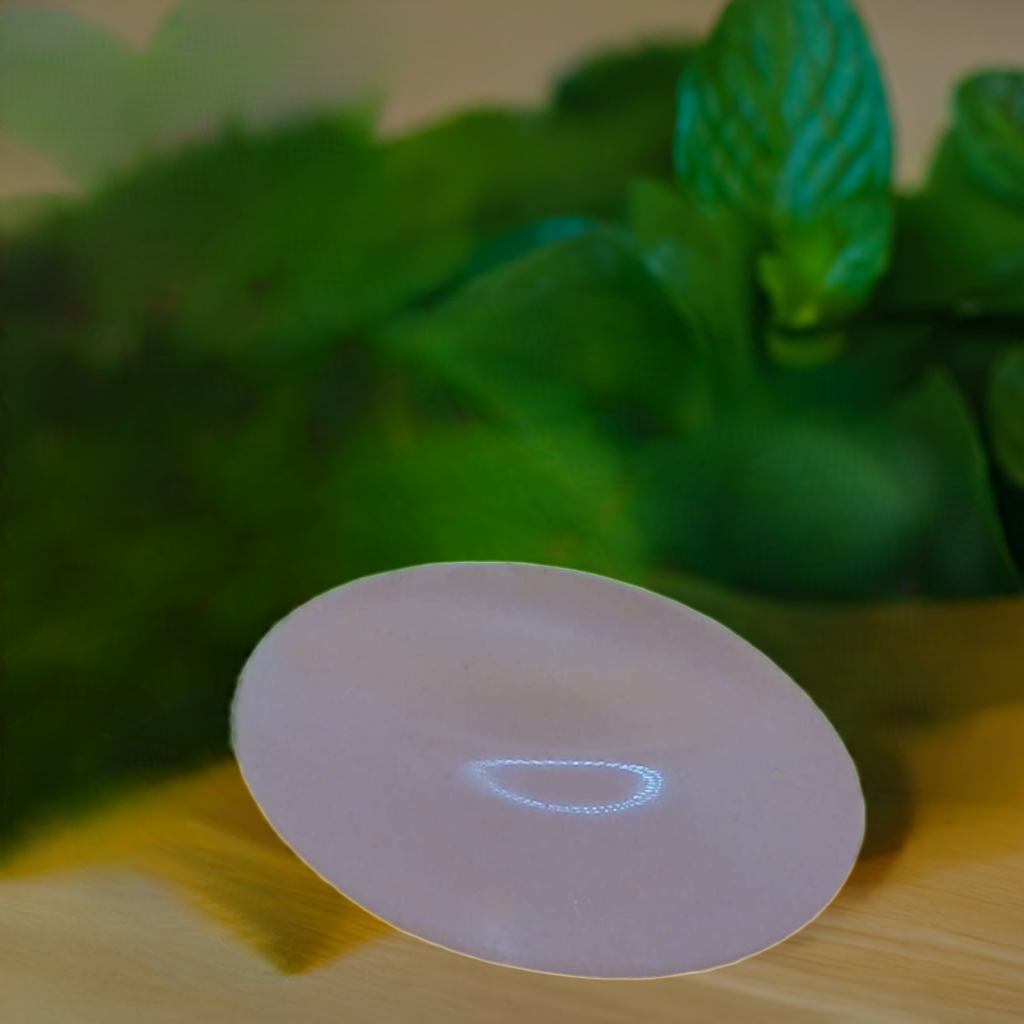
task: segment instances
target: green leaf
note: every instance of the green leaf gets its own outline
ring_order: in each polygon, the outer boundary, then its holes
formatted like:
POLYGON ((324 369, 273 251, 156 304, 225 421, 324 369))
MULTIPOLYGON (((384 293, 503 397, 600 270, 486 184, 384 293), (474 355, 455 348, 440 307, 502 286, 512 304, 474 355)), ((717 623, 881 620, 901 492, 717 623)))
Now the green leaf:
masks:
POLYGON ((449 285, 450 290, 456 290, 473 278, 485 273, 504 263, 509 262, 533 250, 552 243, 581 236, 596 228, 600 222, 588 217, 561 217, 529 222, 485 243, 473 256, 468 263, 449 285))
POLYGON ((967 316, 1024 314, 1024 71, 986 70, 961 81, 954 96, 955 124, 939 146, 925 189, 916 195, 901 198, 897 205, 896 230, 892 267, 878 295, 880 308, 907 310, 933 308, 967 316))
POLYGON ((1024 345, 1018 345, 1006 352, 996 364, 993 370, 987 398, 987 417, 996 459, 1008 478, 1024 490, 1024 345))
POLYGON ((356 449, 326 493, 336 510, 338 535, 356 576, 415 564, 455 560, 508 560, 560 565, 622 578, 635 578, 643 563, 644 546, 640 534, 623 513, 624 471, 612 452, 581 430, 504 430, 482 425, 425 428, 398 439, 370 438, 356 449))
POLYGON ((929 526, 923 547, 918 551, 914 572, 924 593, 943 598, 972 597, 1021 592, 1021 580, 1011 559, 996 507, 986 457, 970 410, 946 371, 936 369, 915 389, 865 428, 870 443, 889 461, 909 489, 916 490, 928 508, 929 526))
POLYGON ((897 473, 852 432, 814 420, 756 418, 726 423, 688 442, 667 442, 652 448, 644 459, 637 514, 667 565, 747 590, 789 597, 826 598, 860 598, 894 592, 924 527, 925 515, 916 494, 907 491, 897 473))
POLYGON ((379 342, 401 366, 415 367, 433 387, 444 386, 478 416, 499 422, 531 425, 600 423, 624 438, 681 429, 701 412, 691 388, 701 385, 701 373, 685 328, 625 237, 612 228, 598 227, 581 236, 538 248, 477 278, 447 302, 426 313, 410 317, 383 334, 379 342))
POLYGON ((733 0, 683 76, 680 87, 675 156, 679 185, 695 202, 742 211, 764 233, 763 250, 758 264, 759 278, 771 297, 776 319, 784 327, 803 328, 844 317, 864 303, 887 263, 890 229, 891 136, 884 90, 870 42, 853 8, 844 0, 733 0))
POLYGON ((728 208, 705 208, 680 197, 663 184, 643 178, 632 185, 629 195, 629 221, 650 272, 656 277, 687 324, 721 399, 735 399, 747 389, 754 371, 754 297, 750 263, 751 241, 742 220, 728 208))
POLYGON ((821 413, 728 420, 691 439, 666 441, 653 445, 643 458, 636 500, 637 516, 666 564, 750 591, 796 598, 860 599, 918 592, 947 597, 1015 592, 1020 588, 998 520, 984 456, 967 411, 946 376, 935 372, 899 400, 851 420, 821 413))
POLYGON ((955 95, 955 122, 952 137, 972 178, 980 189, 1003 201, 1024 207, 1024 69, 985 70, 968 78, 958 85, 955 95))
POLYGON ((966 178, 959 157, 946 142, 938 163, 944 168, 922 193, 900 198, 896 206, 896 229, 891 267, 876 295, 879 311, 910 313, 934 311, 965 317, 1024 314, 1024 214, 974 188, 966 178))
MULTIPOLYGON (((932 363, 936 347, 936 334, 927 322, 887 323, 861 318, 853 322, 841 335, 844 347, 840 354, 823 365, 797 366, 771 365, 766 372, 769 387, 778 411, 800 414, 804 410, 813 409, 840 419, 863 416, 898 398, 916 385, 932 363)), ((794 347, 807 344, 795 341, 794 347)))

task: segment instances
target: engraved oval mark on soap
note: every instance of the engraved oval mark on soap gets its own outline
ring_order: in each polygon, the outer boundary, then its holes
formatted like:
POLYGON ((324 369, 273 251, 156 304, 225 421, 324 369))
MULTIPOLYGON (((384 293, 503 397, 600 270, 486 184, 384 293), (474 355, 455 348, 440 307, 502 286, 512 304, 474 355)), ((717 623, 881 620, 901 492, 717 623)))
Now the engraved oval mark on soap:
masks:
MULTIPOLYGON (((467 774, 479 785, 498 797, 519 805, 553 813, 579 815, 604 815, 624 812, 656 800, 665 782, 660 771, 647 765, 596 760, 558 759, 527 759, 497 758, 472 761, 465 768, 467 774), (576 773, 589 770, 595 783, 598 776, 606 776, 609 770, 633 775, 635 782, 635 789, 628 797, 606 801, 568 801, 564 799, 546 800, 517 788, 508 778, 510 769, 543 771, 550 779, 550 771, 571 770, 576 773)), ((517 771, 519 786, 524 782, 524 772, 517 771)))

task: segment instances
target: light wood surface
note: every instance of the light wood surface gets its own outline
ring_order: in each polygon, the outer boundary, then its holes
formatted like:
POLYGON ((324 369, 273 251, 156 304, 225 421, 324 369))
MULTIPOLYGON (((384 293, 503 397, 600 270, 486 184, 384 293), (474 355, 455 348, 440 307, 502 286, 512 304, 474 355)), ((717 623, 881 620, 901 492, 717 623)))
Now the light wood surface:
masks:
POLYGON ((774 637, 775 654, 792 663, 800 648, 800 675, 820 700, 828 701, 821 678, 852 696, 847 740, 873 729, 874 743, 856 742, 875 832, 848 884, 829 908, 797 936, 740 964, 699 975, 644 982, 598 982, 547 976, 487 965, 399 934, 351 904, 298 861, 265 823, 231 762, 135 797, 95 817, 44 835, 6 868, 0 886, 0 1020, 28 1024, 73 1021, 77 1024, 288 1022, 495 1024, 565 1022, 895 1022, 1020 1022, 1024 1003, 1024 600, 945 606, 798 612, 749 601, 742 612, 774 637), (904 801, 900 813, 887 813, 886 784, 904 801), (848 662, 860 688, 834 670, 848 662))
MULTIPOLYGON (((912 730, 904 737, 922 788, 913 830, 901 851, 862 863, 836 902, 801 934, 757 957, 707 974, 648 982, 588 982, 503 969, 446 952, 387 929, 287 863, 246 850, 228 834, 195 835, 190 856, 168 850, 142 865, 103 863, 33 874, 0 884, 0 1019, 23 1024, 64 1021, 88 1024, 275 1022, 499 1022, 741 1022, 865 1021, 916 1022, 1020 1021, 1024 1004, 1024 777, 1019 750, 1024 730, 1024 705, 991 711, 939 730, 912 730), (243 901, 265 886, 255 923, 223 909, 241 890, 243 901), (268 952, 280 963, 302 966, 301 974, 283 973, 268 952)), ((218 776, 225 794, 232 788, 230 767, 218 776)))

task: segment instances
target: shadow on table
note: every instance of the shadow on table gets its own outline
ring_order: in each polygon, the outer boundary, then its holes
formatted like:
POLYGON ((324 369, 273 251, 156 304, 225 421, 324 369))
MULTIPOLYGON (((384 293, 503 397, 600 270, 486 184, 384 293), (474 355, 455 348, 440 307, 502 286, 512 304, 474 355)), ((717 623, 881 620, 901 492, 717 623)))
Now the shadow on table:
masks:
MULTIPOLYGON (((885 875, 883 867, 904 844, 922 797, 920 773, 911 773, 908 761, 911 740, 925 733, 942 743, 949 723, 1024 699, 1024 598, 992 599, 957 602, 901 602, 855 605, 800 605, 741 595, 688 578, 662 573, 647 582, 650 588, 692 606, 735 630, 764 652, 803 687, 835 726, 858 768, 867 806, 867 830, 858 868, 850 880, 855 884, 874 884, 885 875)), ((996 778, 977 777, 969 782, 981 799, 988 787, 999 785, 996 778)))
POLYGON ((286 974, 300 974, 394 930, 352 902, 303 863, 270 827, 246 786, 235 761, 224 761, 168 785, 146 788, 84 822, 65 822, 27 847, 0 872, 0 879, 11 879, 99 864, 119 863, 168 881, 198 910, 215 919, 286 974))
MULTIPOLYGON (((647 585, 721 621, 756 645, 805 688, 840 733, 859 770, 868 810, 867 831, 860 861, 849 882, 853 893, 880 883, 912 829, 922 796, 920 764, 912 774, 908 757, 911 737, 930 736, 932 772, 943 766, 951 722, 1024 699, 1024 599, 852 606, 800 606, 741 596, 681 577, 661 575, 647 585)), ((36 841, 1 871, 8 878, 113 861, 125 863, 172 882, 197 908, 221 922, 286 974, 303 973, 394 930, 350 901, 304 864, 274 832, 251 796, 234 761, 226 761, 166 786, 145 789, 86 822, 69 823, 36 841)), ((960 789, 969 801, 982 800, 997 783, 998 758, 960 789)))

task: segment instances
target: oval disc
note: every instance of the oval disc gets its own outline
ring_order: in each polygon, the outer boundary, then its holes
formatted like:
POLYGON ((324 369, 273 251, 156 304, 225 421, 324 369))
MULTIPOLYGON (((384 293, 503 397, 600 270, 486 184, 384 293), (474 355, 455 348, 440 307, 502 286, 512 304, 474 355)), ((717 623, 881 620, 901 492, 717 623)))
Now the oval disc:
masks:
POLYGON ((832 901, 853 867, 864 835, 864 806, 856 769, 834 729, 805 693, 762 653, 715 621, 659 594, 589 573, 522 563, 469 562, 425 565, 358 579, 305 603, 270 630, 246 663, 233 706, 233 743, 246 783, 274 829, 305 863, 356 903, 405 932, 454 951, 496 963, 557 974, 609 978, 657 977, 711 969, 759 953, 804 927, 832 901))

